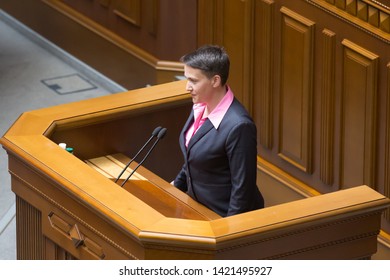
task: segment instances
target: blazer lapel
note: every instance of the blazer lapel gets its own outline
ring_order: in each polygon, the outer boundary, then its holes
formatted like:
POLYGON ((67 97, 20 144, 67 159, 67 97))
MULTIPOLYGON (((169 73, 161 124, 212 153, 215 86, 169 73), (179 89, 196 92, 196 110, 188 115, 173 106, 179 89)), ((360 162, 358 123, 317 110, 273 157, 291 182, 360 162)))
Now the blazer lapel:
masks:
POLYGON ((194 115, 193 110, 192 110, 189 117, 188 118, 181 132, 179 140, 181 150, 185 156, 186 154, 187 149, 185 145, 186 139, 185 141, 186 133, 187 131, 192 124, 194 120, 194 115))
POLYGON ((193 145, 208 133, 213 127, 213 126, 209 119, 206 119, 206 120, 203 124, 193 136, 190 140, 189 142, 187 151, 191 149, 193 145))

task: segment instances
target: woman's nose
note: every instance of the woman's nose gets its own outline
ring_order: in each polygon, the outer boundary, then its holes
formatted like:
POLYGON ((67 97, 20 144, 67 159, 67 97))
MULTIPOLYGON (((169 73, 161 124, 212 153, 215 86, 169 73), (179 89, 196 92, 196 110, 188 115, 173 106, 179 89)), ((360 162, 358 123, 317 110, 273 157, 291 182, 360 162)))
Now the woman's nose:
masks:
POLYGON ((190 82, 187 82, 186 86, 186 90, 188 91, 192 91, 192 84, 191 86, 190 82))

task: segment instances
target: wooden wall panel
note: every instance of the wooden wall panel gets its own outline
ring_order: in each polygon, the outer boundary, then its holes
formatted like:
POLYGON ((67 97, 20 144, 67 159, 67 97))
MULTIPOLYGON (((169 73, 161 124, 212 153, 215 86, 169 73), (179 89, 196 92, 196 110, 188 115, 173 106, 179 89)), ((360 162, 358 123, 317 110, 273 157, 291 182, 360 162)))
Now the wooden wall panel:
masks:
POLYGON ((140 27, 141 25, 141 1, 139 0, 116 0, 113 9, 114 14, 115 14, 129 22, 134 25, 140 27))
POLYGON ((349 21, 354 24, 376 36, 381 37, 388 41, 390 32, 390 8, 388 0, 316 0, 305 0, 308 2, 325 8, 325 11, 333 13, 341 18, 341 19, 349 21))
POLYGON ((314 22, 303 17, 284 7, 281 8, 282 17, 282 26, 281 35, 282 39, 280 53, 281 51, 281 76, 279 146, 279 156, 291 164, 308 173, 311 173, 312 157, 311 151, 312 141, 312 130, 313 122, 312 118, 313 72, 314 22))
POLYGON ((158 26, 159 16, 160 4, 159 0, 144 0, 143 2, 144 8, 148 10, 150 12, 146 15, 145 15, 143 19, 145 26, 146 29, 149 34, 155 37, 158 35, 158 26))
POLYGON ((378 56, 347 40, 344 40, 343 65, 342 120, 341 153, 341 176, 340 187, 344 188, 354 186, 360 183, 368 185, 375 188, 375 154, 376 132, 376 108, 378 69, 378 56))
POLYGON ((198 0, 198 11, 199 11, 197 19, 197 45, 199 46, 207 44, 211 44, 215 42, 216 27, 216 12, 217 14, 216 5, 216 0, 198 0))
POLYGON ((252 44, 253 36, 253 28, 254 0, 198 0, 198 32, 198 45, 213 44, 224 46, 229 54, 231 65, 229 78, 228 82, 237 98, 243 103, 250 112, 252 111, 253 87, 252 88, 253 64, 253 48, 252 44))
POLYGON ((322 57, 323 61, 322 66, 322 82, 321 86, 322 91, 321 100, 321 114, 320 147, 320 177, 323 182, 328 185, 333 185, 334 149, 335 111, 335 66, 336 44, 336 34, 330 30, 324 29, 322 33, 323 52, 322 57))
POLYGON ((237 98, 241 100, 250 112, 251 111, 252 89, 251 81, 252 79, 252 48, 251 44, 252 36, 252 7, 253 1, 249 0, 230 0, 226 1, 218 1, 218 5, 217 9, 223 9, 223 17, 218 17, 217 30, 220 30, 218 37, 216 39, 216 43, 224 46, 230 55, 231 63, 231 68, 229 82, 237 98), (240 19, 239 21, 231 19, 240 19))
POLYGON ((274 1, 270 0, 257 0, 255 3, 255 23, 254 30, 255 34, 254 39, 254 77, 253 81, 254 85, 254 90, 252 109, 254 119, 257 124, 258 134, 258 144, 268 149, 271 149, 273 144, 273 117, 272 119, 273 111, 273 61, 274 51, 272 38, 274 37, 274 1))
MULTIPOLYGON (((386 121, 386 133, 385 140, 386 138, 385 145, 385 158, 384 171, 385 169, 384 176, 384 195, 388 197, 390 197, 390 61, 387 65, 387 104, 386 108, 387 112, 386 121)), ((389 209, 385 212, 385 216, 386 220, 390 222, 390 209, 389 209)))
POLYGON ((113 0, 109 1, 105 0, 63 0, 59 1, 51 0, 42 0, 45 2, 63 11, 64 5, 82 14, 80 19, 84 25, 87 20, 92 20, 94 26, 88 23, 86 26, 95 30, 99 24, 99 28, 105 28, 121 39, 141 48, 150 55, 154 56, 162 60, 174 61, 178 61, 183 54, 193 50, 197 47, 196 43, 197 37, 192 35, 197 33, 196 11, 197 5, 197 0, 187 0, 185 6, 181 0, 113 0))

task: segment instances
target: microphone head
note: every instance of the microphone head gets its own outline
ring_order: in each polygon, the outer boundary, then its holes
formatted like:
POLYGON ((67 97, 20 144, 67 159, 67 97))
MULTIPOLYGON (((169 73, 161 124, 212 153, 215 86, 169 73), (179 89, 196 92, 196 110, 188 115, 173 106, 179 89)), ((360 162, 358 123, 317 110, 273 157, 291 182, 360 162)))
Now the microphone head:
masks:
POLYGON ((153 135, 154 137, 158 135, 162 128, 163 127, 157 126, 159 127, 156 127, 152 133, 152 137, 153 135))
POLYGON ((165 135, 167 130, 166 128, 162 128, 158 134, 157 137, 158 139, 162 139, 165 135))

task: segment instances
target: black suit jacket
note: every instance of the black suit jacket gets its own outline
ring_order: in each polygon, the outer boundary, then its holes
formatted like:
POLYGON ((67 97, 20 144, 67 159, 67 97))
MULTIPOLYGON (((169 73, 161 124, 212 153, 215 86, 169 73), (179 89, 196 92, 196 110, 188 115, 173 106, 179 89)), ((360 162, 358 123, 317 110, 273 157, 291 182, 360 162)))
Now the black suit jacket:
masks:
POLYGON ((265 207, 264 200, 256 185, 257 163, 257 136, 256 127, 246 110, 237 99, 234 99, 218 128, 216 130, 208 118, 191 139, 186 149, 185 142, 185 133, 193 122, 193 110, 191 113, 180 135, 179 143, 184 156, 184 165, 174 181, 174 185, 198 201, 222 216, 228 216, 265 207))

